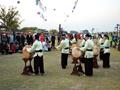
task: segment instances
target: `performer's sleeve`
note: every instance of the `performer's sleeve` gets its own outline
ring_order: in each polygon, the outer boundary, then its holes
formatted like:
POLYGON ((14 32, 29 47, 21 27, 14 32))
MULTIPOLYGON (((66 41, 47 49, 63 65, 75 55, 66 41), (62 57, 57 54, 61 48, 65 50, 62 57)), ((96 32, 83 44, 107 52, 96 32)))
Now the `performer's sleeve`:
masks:
POLYGON ((95 44, 93 41, 92 42, 91 40, 92 46, 93 48, 95 44))
POLYGON ((74 37, 71 41, 71 43, 76 43, 76 39, 74 37))
POLYGON ((60 45, 56 47, 56 49, 61 50, 63 47, 63 41, 61 41, 60 45))
POLYGON ((99 40, 98 43, 100 46, 102 42, 102 40, 99 40))
POLYGON ((85 46, 79 49, 82 51, 85 51, 86 50, 88 46, 88 42, 86 40, 85 46))
POLYGON ((106 39, 104 43, 102 44, 104 45, 100 45, 104 48, 106 47, 106 39))
POLYGON ((81 44, 80 42, 80 47, 84 46, 85 44, 85 40, 82 40, 81 44))

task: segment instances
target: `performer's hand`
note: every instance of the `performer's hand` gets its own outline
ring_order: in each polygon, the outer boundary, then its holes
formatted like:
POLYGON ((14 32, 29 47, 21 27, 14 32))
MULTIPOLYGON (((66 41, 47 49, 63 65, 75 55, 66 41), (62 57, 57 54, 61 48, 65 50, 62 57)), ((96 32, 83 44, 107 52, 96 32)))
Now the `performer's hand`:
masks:
POLYGON ((56 48, 55 46, 55 50, 58 50, 57 46, 56 48))

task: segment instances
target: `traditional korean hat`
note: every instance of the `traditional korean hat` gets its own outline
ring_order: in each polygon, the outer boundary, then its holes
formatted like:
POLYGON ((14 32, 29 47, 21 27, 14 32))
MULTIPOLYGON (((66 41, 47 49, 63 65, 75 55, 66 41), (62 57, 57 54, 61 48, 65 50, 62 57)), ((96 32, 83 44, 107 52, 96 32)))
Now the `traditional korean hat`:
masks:
POLYGON ((97 35, 102 38, 102 35, 100 34, 97 35))
POLYGON ((104 38, 105 36, 108 40, 109 38, 107 34, 106 34, 104 34, 104 38))
POLYGON ((90 37, 92 36, 88 33, 84 36, 89 37, 90 37))

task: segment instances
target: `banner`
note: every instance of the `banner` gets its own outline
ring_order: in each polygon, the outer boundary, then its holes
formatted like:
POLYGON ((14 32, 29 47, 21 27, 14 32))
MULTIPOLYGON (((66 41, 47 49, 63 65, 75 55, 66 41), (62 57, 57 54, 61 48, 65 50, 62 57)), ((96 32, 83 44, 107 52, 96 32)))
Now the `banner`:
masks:
POLYGON ((36 0, 36 4, 37 6, 40 0, 36 0))
POLYGON ((77 5, 78 1, 79 0, 76 0, 73 7, 72 13, 73 13, 77 5))

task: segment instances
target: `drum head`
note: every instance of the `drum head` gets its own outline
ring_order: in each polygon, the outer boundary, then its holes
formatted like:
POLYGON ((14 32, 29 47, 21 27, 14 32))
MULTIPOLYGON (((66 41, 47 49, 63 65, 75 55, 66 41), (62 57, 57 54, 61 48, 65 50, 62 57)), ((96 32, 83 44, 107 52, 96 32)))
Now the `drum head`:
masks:
POLYGON ((72 56, 75 58, 79 58, 81 56, 81 52, 79 48, 80 47, 75 47, 73 48, 72 49, 72 56))
POLYGON ((77 47, 77 44, 72 44, 71 48, 77 47))
POLYGON ((24 47, 22 51, 22 58, 28 59, 31 58, 31 54, 27 51, 27 48, 31 48, 29 47, 24 47))

